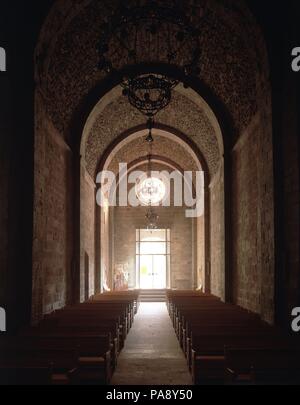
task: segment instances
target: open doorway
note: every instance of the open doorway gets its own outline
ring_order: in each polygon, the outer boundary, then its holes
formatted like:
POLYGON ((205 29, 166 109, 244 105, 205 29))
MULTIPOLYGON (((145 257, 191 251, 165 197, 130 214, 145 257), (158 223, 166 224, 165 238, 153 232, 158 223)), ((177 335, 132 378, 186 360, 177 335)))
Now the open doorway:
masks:
POLYGON ((140 289, 163 289, 168 288, 170 276, 170 229, 157 229, 153 230, 143 229, 136 230, 136 254, 137 284, 140 289))

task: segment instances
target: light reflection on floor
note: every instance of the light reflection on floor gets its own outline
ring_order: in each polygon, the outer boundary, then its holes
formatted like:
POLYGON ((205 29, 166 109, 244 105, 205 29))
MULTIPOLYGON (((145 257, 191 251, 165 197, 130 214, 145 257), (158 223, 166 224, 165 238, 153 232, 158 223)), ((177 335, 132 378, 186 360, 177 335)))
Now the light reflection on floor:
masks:
POLYGON ((190 374, 187 367, 186 360, 177 340, 165 303, 141 303, 138 313, 135 318, 134 324, 127 338, 125 346, 119 358, 118 366, 112 381, 112 385, 138 385, 142 384, 149 385, 155 384, 162 385, 188 385, 192 383, 190 374))

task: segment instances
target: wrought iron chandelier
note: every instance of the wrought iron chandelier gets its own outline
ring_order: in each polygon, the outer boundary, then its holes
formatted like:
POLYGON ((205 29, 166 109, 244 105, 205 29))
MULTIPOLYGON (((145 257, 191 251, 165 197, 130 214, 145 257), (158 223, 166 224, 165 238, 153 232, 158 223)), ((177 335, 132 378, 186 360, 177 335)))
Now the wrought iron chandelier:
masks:
MULTIPOLYGON (((170 6, 151 0, 147 0, 144 4, 134 7, 127 7, 123 1, 110 20, 101 27, 99 47, 99 70, 111 73, 121 67, 120 62, 125 66, 131 66, 141 64, 146 58, 147 63, 162 63, 180 68, 186 77, 196 75, 200 72, 199 66, 201 57, 200 38, 200 29, 192 24, 191 19, 186 15, 183 7, 177 6, 170 6)), ((142 113, 153 120, 154 116, 169 105, 172 97, 172 91, 179 83, 178 79, 159 74, 154 73, 150 74, 139 74, 124 78, 122 84, 124 96, 128 97, 129 102, 142 113)), ((200 13, 204 14, 204 5, 200 13)))
POLYGON ((151 208, 150 207, 146 215, 147 223, 148 221, 147 229, 150 230, 158 229, 158 224, 159 216, 154 212, 155 211, 151 208))
POLYGON ((171 101, 172 89, 177 86, 178 82, 174 80, 170 80, 167 76, 150 74, 151 75, 143 75, 126 80, 122 83, 123 91, 123 95, 128 97, 130 104, 136 108, 147 117, 152 118, 160 111, 168 106, 171 101))

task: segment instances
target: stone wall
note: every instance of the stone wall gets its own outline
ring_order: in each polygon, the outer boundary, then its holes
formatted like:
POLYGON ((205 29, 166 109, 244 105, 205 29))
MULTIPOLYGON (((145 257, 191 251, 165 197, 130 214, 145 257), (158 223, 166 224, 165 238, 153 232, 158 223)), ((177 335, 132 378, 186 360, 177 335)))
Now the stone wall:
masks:
POLYGON ((197 288, 201 288, 201 286, 204 291, 205 287, 205 267, 206 263, 205 250, 205 223, 204 216, 202 216, 196 219, 195 230, 197 236, 196 237, 196 244, 197 266, 197 288))
POLYGON ((259 234, 260 236, 260 214, 257 202, 259 197, 258 172, 258 163, 256 157, 258 153, 258 146, 257 131, 253 131, 249 136, 238 144, 235 149, 232 156, 233 177, 232 196, 232 210, 233 242, 232 246, 233 250, 232 264, 233 268, 233 298, 235 303, 255 312, 260 313, 261 288, 261 270, 260 259, 261 261, 259 234))
POLYGON ((224 169, 223 165, 220 165, 219 169, 210 185, 210 254, 209 267, 208 271, 210 271, 210 287, 211 293, 225 300, 225 255, 224 208, 224 169))
MULTIPOLYGON (((8 199, 9 191, 9 166, 10 168, 9 159, 10 155, 9 150, 9 131, 5 124, 5 119, 2 108, 0 108, 0 132, 1 136, 0 147, 0 219, 0 306, 6 307, 7 301, 7 282, 8 260, 9 260, 8 256, 9 248, 8 244, 9 218, 9 203, 8 199)), ((2 105, 4 106, 4 100, 0 100, 2 105)))
POLYGON ((233 299, 234 303, 261 315, 264 320, 272 323, 274 319, 274 220, 272 139, 271 132, 266 129, 262 115, 258 114, 254 119, 252 123, 240 138, 232 152, 232 208, 231 212, 232 224, 232 277, 233 299))
POLYGON ((95 184, 87 172, 84 166, 81 166, 81 182, 80 205, 80 284, 80 300, 83 301, 89 298, 95 291, 95 215, 95 207, 96 203, 95 196, 95 184))
POLYGON ((284 284, 279 285, 278 288, 282 289, 282 294, 287 301, 279 303, 284 306, 287 322, 289 324, 292 309, 300 306, 300 246, 299 242, 300 238, 300 151, 299 143, 300 133, 299 105, 300 93, 300 80, 296 85, 296 73, 292 76, 287 72, 285 80, 286 88, 281 102, 283 111, 282 138, 282 142, 283 146, 281 151, 283 158, 283 208, 284 231, 283 238, 285 248, 283 252, 284 259, 283 264, 283 275, 282 280, 284 284))
POLYGON ((69 301, 71 292, 71 272, 73 252, 72 229, 72 214, 73 210, 72 201, 72 156, 71 152, 60 136, 52 126, 43 108, 43 101, 37 96, 37 113, 35 145, 35 174, 34 213, 33 246, 33 260, 32 317, 33 321, 38 321, 45 314, 62 307, 69 301))
POLYGON ((111 288, 112 284, 112 275, 110 270, 111 266, 112 255, 110 253, 111 246, 112 240, 112 235, 113 229, 110 223, 113 213, 113 208, 109 209, 108 202, 101 210, 101 222, 100 229, 101 235, 100 239, 101 249, 101 257, 100 261, 101 273, 101 288, 108 289, 106 288, 111 288))

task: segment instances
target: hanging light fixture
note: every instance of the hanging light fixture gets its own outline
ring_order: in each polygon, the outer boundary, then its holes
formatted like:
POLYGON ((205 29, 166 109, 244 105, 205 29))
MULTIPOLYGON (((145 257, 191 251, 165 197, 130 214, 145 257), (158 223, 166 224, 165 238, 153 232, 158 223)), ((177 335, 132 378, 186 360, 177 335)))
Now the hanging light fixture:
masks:
MULTIPOLYGON (((177 6, 170 6, 151 0, 147 0, 144 4, 134 7, 128 7, 121 1, 120 6, 110 19, 101 28, 100 40, 98 48, 99 52, 99 70, 109 74, 121 67, 120 62, 125 66, 131 66, 140 64, 147 54, 147 63, 162 63, 180 68, 186 77, 200 74, 199 66, 201 57, 200 36, 200 28, 193 25, 191 19, 187 16, 183 7, 177 6)), ((122 84, 124 96, 128 97, 129 102, 143 114, 152 119, 160 111, 168 106, 172 97, 172 91, 179 83, 178 79, 159 74, 139 74, 124 78, 122 84)), ((199 17, 203 18, 206 0, 202 0, 203 6, 198 12, 199 17)))
POLYGON ((148 224, 147 225, 147 229, 150 230, 158 229, 158 223, 159 217, 154 211, 151 206, 147 212, 146 217, 145 215, 148 224))
POLYGON ((157 177, 153 176, 152 169, 152 149, 154 140, 152 133, 152 122, 149 118, 148 125, 149 132, 145 140, 147 143, 149 148, 148 159, 147 177, 141 180, 136 186, 136 194, 141 203, 148 206, 148 209, 145 217, 147 221, 147 229, 157 229, 157 224, 159 217, 153 209, 153 205, 158 205, 164 198, 166 194, 166 189, 165 185, 163 181, 157 177))
MULTIPOLYGON (((100 28, 100 38, 98 46, 99 58, 98 69, 108 75, 120 69, 138 65, 145 62, 145 55, 147 64, 162 64, 180 69, 183 75, 184 86, 188 77, 200 75, 201 48, 200 43, 200 27, 195 25, 195 14, 202 20, 206 13, 207 0, 201 0, 200 5, 191 11, 191 17, 187 16, 184 6, 177 2, 172 6, 153 0, 140 1, 138 6, 129 7, 121 0, 118 8, 111 17, 100 28)), ((149 207, 146 216, 148 224, 148 229, 156 229, 159 217, 152 208, 152 204, 157 204, 163 200, 166 191, 164 183, 151 175, 151 165, 153 137, 152 131, 155 116, 169 105, 172 99, 172 92, 179 83, 178 78, 156 73, 130 74, 122 80, 123 95, 128 98, 130 104, 147 117, 149 133, 145 141, 149 144, 148 176, 136 189, 137 195, 141 202, 149 207)))
POLYGON ((172 90, 177 86, 178 82, 175 80, 171 80, 163 75, 157 75, 152 74, 148 75, 143 75, 128 79, 121 84, 123 88, 123 95, 128 97, 129 103, 143 114, 150 118, 152 118, 159 112, 168 106, 171 101, 172 95, 172 90))

